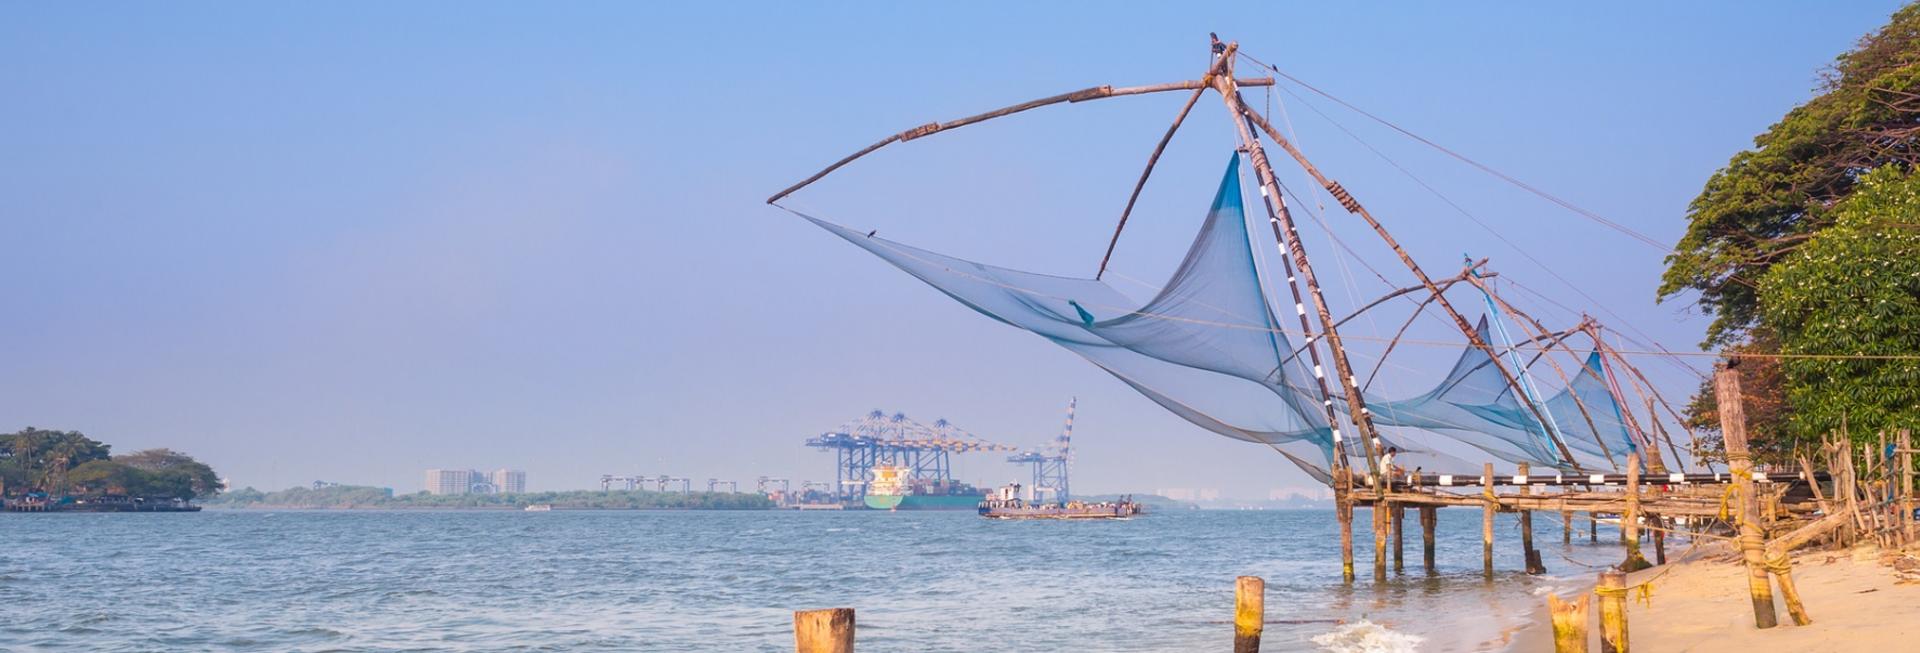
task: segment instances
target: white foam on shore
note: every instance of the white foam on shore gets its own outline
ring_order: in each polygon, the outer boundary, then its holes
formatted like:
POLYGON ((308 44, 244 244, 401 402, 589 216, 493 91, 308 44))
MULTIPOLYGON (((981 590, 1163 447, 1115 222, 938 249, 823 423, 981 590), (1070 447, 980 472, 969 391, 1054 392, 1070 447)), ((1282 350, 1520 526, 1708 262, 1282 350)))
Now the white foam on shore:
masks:
POLYGON ((1312 641, 1330 653, 1413 653, 1424 639, 1418 636, 1397 632, 1368 620, 1363 620, 1342 625, 1327 633, 1313 637, 1312 641))

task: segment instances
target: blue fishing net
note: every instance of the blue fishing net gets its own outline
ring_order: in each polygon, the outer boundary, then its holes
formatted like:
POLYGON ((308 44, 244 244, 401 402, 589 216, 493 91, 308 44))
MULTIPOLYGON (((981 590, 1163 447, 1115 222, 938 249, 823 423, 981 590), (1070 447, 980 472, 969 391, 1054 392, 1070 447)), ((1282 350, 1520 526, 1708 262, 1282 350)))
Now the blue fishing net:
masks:
MULTIPOLYGON (((1236 157, 1229 164, 1207 216, 1181 264, 1155 296, 1142 305, 1100 280, 1030 273, 963 260, 895 242, 800 213, 794 213, 864 249, 984 315, 1034 333, 1086 358, 1166 409, 1207 430, 1235 439, 1268 444, 1320 481, 1331 480, 1337 428, 1353 469, 1367 469, 1341 395, 1322 396, 1314 371, 1283 329, 1265 289, 1244 209, 1236 157), (1331 424, 1325 404, 1337 407, 1331 424)), ((1445 379, 1429 392, 1402 401, 1364 397, 1385 442, 1404 451, 1397 463, 1430 471, 1478 469, 1427 445, 1437 437, 1469 445, 1504 460, 1571 470, 1551 438, 1556 435, 1569 446, 1581 467, 1593 469, 1628 448, 1630 440, 1594 354, 1569 385, 1539 407, 1559 416, 1557 428, 1543 424, 1509 385, 1482 349, 1465 348, 1445 379), (1582 417, 1574 401, 1588 409, 1582 417)))

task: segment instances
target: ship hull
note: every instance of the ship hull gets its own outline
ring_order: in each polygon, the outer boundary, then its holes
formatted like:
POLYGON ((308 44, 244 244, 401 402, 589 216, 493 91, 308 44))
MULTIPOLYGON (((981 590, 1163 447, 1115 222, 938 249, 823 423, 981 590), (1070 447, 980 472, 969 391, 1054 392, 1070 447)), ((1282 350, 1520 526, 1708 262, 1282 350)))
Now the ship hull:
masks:
POLYGON ((870 494, 865 497, 865 504, 869 509, 882 510, 976 510, 984 495, 974 494, 944 495, 877 495, 870 494))

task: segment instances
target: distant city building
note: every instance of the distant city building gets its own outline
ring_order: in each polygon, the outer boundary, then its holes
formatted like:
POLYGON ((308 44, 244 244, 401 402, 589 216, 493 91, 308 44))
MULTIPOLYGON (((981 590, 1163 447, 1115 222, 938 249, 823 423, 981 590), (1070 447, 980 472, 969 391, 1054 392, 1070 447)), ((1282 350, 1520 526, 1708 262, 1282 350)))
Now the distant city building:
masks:
POLYGON ((495 493, 517 494, 526 492, 525 477, 525 472, 520 470, 511 470, 502 468, 491 473, 491 478, 495 493))
POLYGON ((425 489, 432 494, 439 495, 525 493, 525 471, 504 469, 488 473, 476 470, 434 469, 426 470, 425 489))
POLYGON ((1157 490, 1155 494, 1178 501, 1209 501, 1218 500, 1221 492, 1216 488, 1203 488, 1199 489, 1189 488, 1163 488, 1157 490))

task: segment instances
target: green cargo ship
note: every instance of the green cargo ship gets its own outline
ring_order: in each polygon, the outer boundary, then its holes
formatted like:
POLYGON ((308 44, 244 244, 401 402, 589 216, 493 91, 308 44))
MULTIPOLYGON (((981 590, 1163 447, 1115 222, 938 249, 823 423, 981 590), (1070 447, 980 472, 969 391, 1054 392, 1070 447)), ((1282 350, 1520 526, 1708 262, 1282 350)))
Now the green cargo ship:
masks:
POLYGON ((875 477, 869 486, 863 501, 868 508, 876 510, 976 510, 985 496, 982 491, 963 483, 933 483, 905 479, 905 468, 894 466, 878 466, 872 469, 875 477))

